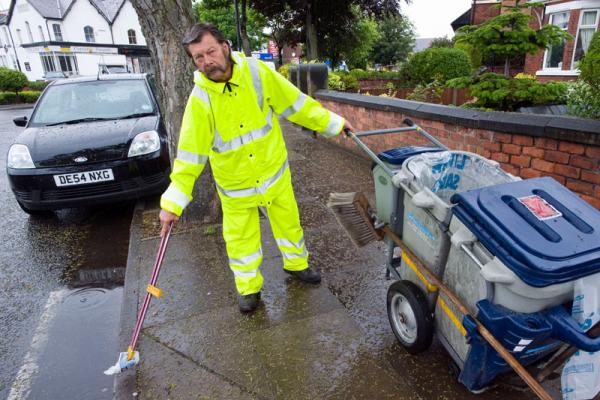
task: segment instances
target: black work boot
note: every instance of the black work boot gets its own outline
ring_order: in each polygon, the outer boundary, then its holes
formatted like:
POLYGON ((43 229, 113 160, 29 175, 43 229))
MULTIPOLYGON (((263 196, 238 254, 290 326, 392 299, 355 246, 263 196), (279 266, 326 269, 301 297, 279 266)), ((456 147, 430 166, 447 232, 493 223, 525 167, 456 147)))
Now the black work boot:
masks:
POLYGON ((321 274, 315 271, 309 267, 303 270, 297 271, 292 271, 284 269, 285 272, 302 281, 310 283, 319 283, 321 280, 321 274))
POLYGON ((260 297, 260 292, 251 294, 245 295, 238 294, 238 300, 239 308, 242 313, 248 313, 252 312, 257 308, 260 297))

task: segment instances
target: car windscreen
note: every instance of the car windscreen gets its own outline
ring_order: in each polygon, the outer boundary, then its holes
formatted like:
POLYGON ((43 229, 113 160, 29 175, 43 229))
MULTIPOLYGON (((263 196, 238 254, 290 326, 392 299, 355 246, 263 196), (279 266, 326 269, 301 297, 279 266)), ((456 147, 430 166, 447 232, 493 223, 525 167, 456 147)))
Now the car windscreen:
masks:
POLYGON ((38 103, 32 116, 30 125, 44 125, 65 123, 83 120, 95 120, 118 119, 155 113, 155 109, 144 80, 99 80, 98 81, 78 82, 47 87, 46 91, 38 103))

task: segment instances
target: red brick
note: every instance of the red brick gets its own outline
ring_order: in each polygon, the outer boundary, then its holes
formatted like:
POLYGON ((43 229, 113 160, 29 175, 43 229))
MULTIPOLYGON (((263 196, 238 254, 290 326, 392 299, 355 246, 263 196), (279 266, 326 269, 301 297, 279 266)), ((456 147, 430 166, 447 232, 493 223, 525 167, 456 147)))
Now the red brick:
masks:
POLYGON ((593 197, 585 195, 581 195, 582 198, 587 202, 593 206, 597 209, 600 210, 600 199, 596 197, 593 197))
POLYGON ((549 174, 549 176, 550 176, 560 183, 560 184, 565 185, 567 180, 567 178, 563 176, 555 174, 549 174))
POLYGON ((519 176, 525 179, 534 178, 543 176, 543 173, 537 170, 535 170, 530 168, 526 168, 528 169, 521 169, 519 176))
POLYGON ((583 194, 592 195, 594 192, 594 187, 595 186, 590 183, 582 182, 578 180, 574 180, 568 179, 566 184, 567 188, 568 188, 576 192, 583 194))
POLYGON ((497 152, 492 154, 491 159, 497 161, 501 163, 505 163, 509 162, 510 158, 509 155, 502 153, 497 152))
POLYGON ((581 180, 586 182, 590 182, 595 184, 600 185, 600 173, 587 171, 586 172, 585 170, 581 172, 581 180))
POLYGON ((558 143, 557 141, 553 139, 543 138, 535 138, 534 142, 536 147, 545 149, 556 150, 558 149, 558 143))
POLYGON ((572 155, 570 159, 570 165, 584 169, 594 169, 598 163, 598 160, 594 160, 589 158, 578 155, 572 155))
POLYGON ((518 145, 505 143, 505 144, 502 145, 502 151, 508 154, 515 155, 520 155, 521 153, 521 146, 518 145))
POLYGON ((478 137, 482 140, 486 141, 490 141, 494 139, 493 138, 494 132, 485 130, 476 130, 475 132, 477 137, 478 137))
POLYGON ((570 153, 559 151, 550 150, 546 150, 545 152, 544 159, 547 161, 559 163, 563 164, 567 164, 569 163, 570 153))
POLYGON ((559 150, 574 154, 578 154, 580 155, 585 153, 585 146, 581 144, 568 142, 561 142, 559 145, 559 150))
POLYGON ((512 141, 512 136, 511 134, 499 133, 495 133, 494 136, 494 140, 498 142, 505 143, 511 143, 512 141))
POLYGON ((531 163, 531 157, 529 156, 522 156, 512 155, 511 158, 511 164, 521 167, 529 167, 531 163))
POLYGON ((544 160, 537 159, 533 159, 531 165, 533 168, 538 170, 544 172, 552 173, 554 170, 555 164, 544 160))
POLYGON ((588 146, 586 149, 586 156, 597 159, 600 158, 600 146, 588 146))
POLYGON ((490 158, 492 153, 489 150, 481 149, 477 151, 477 154, 481 155, 481 156, 486 158, 490 158))
POLYGON ((600 199, 600 186, 596 186, 594 190, 594 196, 600 199))
POLYGON ((514 135, 512 143, 519 145, 526 146, 532 146, 534 142, 533 138, 529 136, 514 135))
POLYGON ((566 177, 578 179, 580 176, 581 170, 578 168, 560 164, 556 164, 555 167, 554 171, 555 173, 566 177))
POLYGON ((488 150, 492 152, 497 152, 501 151, 501 144, 496 142, 484 142, 483 145, 484 149, 488 150))
POLYGON ((528 155, 533 157, 536 158, 540 158, 544 159, 545 151, 546 150, 535 147, 523 147, 522 151, 524 155, 528 155))
POLYGON ((515 166, 511 164, 503 163, 501 163, 501 168, 505 171, 513 175, 518 176, 520 172, 520 168, 518 168, 515 166))

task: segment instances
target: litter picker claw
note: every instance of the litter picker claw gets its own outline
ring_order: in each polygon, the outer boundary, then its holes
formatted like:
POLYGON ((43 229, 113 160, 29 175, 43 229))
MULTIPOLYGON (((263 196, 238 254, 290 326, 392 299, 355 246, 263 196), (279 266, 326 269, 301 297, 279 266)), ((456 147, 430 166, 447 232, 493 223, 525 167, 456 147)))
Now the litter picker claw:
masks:
POLYGON ((156 286, 160 270, 173 225, 173 222, 171 222, 166 233, 161 239, 157 256, 153 268, 150 282, 147 287, 143 304, 137 319, 130 343, 126 352, 121 352, 116 364, 105 371, 104 374, 108 375, 112 375, 132 368, 139 363, 140 358, 139 353, 135 349, 148 308, 150 303, 151 297, 161 298, 164 292, 156 286))

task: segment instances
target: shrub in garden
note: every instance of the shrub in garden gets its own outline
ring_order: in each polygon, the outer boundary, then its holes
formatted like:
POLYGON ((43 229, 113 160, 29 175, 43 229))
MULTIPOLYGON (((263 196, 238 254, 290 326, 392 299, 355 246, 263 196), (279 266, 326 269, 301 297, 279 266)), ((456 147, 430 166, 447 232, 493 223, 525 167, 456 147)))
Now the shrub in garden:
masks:
POLYGON ((357 91, 359 87, 358 80, 355 76, 349 73, 345 72, 338 72, 337 74, 340 78, 344 85, 346 91, 357 91))
POLYGON ((10 104, 15 103, 17 97, 16 93, 8 92, 0 92, 0 104, 4 105, 5 104, 10 104))
POLYGON ((338 74, 331 72, 330 72, 328 76, 328 88, 331 90, 344 91, 346 88, 344 83, 338 74))
POLYGON ((464 50, 453 48, 445 48, 430 48, 412 55, 402 69, 401 74, 403 79, 415 85, 426 85, 437 79, 444 83, 447 80, 470 75, 472 71, 469 55, 464 50))
POLYGON ((570 83, 567 92, 567 114, 584 118, 600 119, 600 95, 593 86, 579 79, 578 81, 570 83))
POLYGON ((583 59, 580 63, 579 68, 581 72, 580 79, 584 81, 588 84, 596 88, 600 88, 600 31, 595 33, 592 39, 588 50, 583 59))
POLYGON ((19 71, 8 69, 9 68, 0 67, 0 91, 8 91, 17 93, 21 90, 27 85, 28 81, 26 75, 19 71))
POLYGON ((29 81, 26 86, 27 86, 29 90, 34 91, 43 91, 45 88, 49 83, 50 82, 38 81, 29 81))
POLYGON ((41 92, 39 91, 23 91, 19 93, 20 100, 25 103, 35 103, 41 94, 41 92))
POLYGON ((555 104, 566 102, 567 84, 563 82, 555 82, 541 83, 529 78, 516 78, 510 79, 498 74, 492 73, 487 73, 475 78, 465 77, 451 80, 446 83, 449 87, 464 88, 468 88, 471 94, 476 100, 468 105, 472 107, 477 107, 502 111, 513 111, 521 107, 525 107, 534 105, 555 104))
POLYGON ((284 64, 279 68, 278 72, 283 75, 286 79, 290 80, 289 72, 290 64, 291 63, 286 63, 288 64, 284 64))
POLYGON ((424 102, 441 103, 442 96, 445 89, 445 85, 436 79, 432 82, 426 85, 417 85, 414 89, 406 98, 409 100, 424 102))

